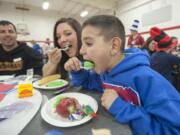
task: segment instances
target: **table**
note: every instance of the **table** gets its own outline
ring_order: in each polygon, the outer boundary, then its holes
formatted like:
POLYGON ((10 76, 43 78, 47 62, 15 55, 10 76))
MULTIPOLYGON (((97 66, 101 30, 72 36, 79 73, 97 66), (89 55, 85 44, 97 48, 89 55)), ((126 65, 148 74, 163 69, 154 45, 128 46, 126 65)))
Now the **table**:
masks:
MULTIPOLYGON (((20 134, 21 135, 42 135, 50 130, 54 129, 64 133, 64 135, 92 135, 91 130, 92 128, 96 129, 103 128, 107 128, 111 130, 112 134, 113 135, 132 135, 132 134, 128 126, 119 123, 101 106, 100 101, 101 93, 99 93, 95 91, 78 90, 74 88, 69 88, 71 89, 67 91, 76 91, 89 95, 93 97, 97 100, 98 104, 98 119, 93 119, 86 123, 85 124, 73 127, 68 127, 64 128, 58 127, 53 126, 45 122, 41 117, 40 110, 38 112, 31 121, 23 130, 20 134)), ((53 97, 54 96, 52 91, 50 91, 40 90, 42 94, 42 95, 46 95, 49 99, 53 97)))

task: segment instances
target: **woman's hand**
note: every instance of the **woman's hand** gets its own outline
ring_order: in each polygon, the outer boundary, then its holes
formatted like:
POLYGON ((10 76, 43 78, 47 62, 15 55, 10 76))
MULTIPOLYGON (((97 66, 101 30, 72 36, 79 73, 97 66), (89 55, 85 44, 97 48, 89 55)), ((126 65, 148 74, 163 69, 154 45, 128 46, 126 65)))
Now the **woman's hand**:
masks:
POLYGON ((75 71, 79 71, 80 69, 81 62, 80 61, 77 57, 73 57, 71 58, 65 63, 64 67, 66 71, 73 71, 71 70, 75 71))
POLYGON ((55 48, 51 49, 48 53, 48 56, 49 60, 48 61, 53 64, 58 64, 60 61, 62 57, 62 55, 61 50, 57 48, 55 48))
POLYGON ((101 98, 102 103, 101 101, 102 106, 103 106, 108 110, 111 106, 114 101, 115 101, 118 96, 117 92, 115 90, 111 89, 106 89, 103 94, 101 98))

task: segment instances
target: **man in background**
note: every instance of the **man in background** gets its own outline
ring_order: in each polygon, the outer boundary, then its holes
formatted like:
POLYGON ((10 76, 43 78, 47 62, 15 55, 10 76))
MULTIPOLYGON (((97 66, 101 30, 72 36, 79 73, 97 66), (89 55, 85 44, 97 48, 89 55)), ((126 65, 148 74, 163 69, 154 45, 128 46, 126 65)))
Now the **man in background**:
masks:
POLYGON ((0 75, 13 75, 11 74, 19 75, 26 74, 26 71, 29 69, 33 69, 35 74, 37 74, 41 75, 42 71, 41 72, 42 64, 42 57, 36 54, 34 50, 26 45, 19 42, 17 42, 17 33, 16 28, 14 24, 10 22, 5 20, 1 20, 0 23, 0 66, 0 75))

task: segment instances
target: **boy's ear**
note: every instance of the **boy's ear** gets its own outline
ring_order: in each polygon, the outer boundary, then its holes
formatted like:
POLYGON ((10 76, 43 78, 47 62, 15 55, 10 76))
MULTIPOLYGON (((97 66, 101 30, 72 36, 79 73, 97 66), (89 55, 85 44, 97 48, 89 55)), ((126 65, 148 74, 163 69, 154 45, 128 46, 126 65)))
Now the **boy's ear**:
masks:
POLYGON ((113 37, 112 39, 111 52, 110 52, 112 56, 113 56, 120 52, 121 43, 121 39, 118 37, 113 37))

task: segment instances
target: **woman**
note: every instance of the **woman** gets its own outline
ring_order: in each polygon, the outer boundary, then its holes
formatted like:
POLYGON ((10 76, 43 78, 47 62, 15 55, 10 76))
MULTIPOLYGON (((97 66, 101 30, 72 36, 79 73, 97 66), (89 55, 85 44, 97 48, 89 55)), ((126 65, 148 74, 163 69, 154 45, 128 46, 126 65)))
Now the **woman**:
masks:
POLYGON ((140 48, 144 51, 150 56, 155 52, 155 48, 153 47, 158 43, 152 39, 150 38, 152 37, 148 37, 145 43, 144 44, 143 48, 140 48))
POLYGON ((43 76, 46 76, 58 73, 60 73, 63 79, 67 78, 67 73, 64 69, 64 64, 70 57, 74 57, 75 56, 80 58, 81 60, 81 56, 79 55, 79 51, 81 47, 81 26, 79 22, 72 18, 60 18, 56 23, 54 27, 54 44, 55 48, 51 49, 48 53, 48 61, 43 67, 43 76), (64 48, 68 45, 71 47, 65 51, 60 50, 59 48, 64 48))

